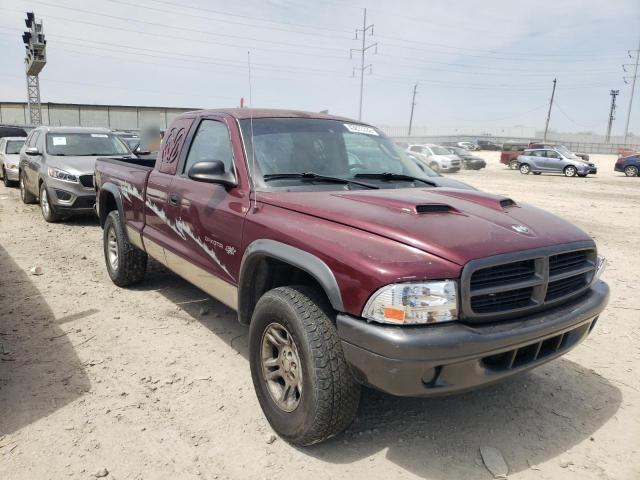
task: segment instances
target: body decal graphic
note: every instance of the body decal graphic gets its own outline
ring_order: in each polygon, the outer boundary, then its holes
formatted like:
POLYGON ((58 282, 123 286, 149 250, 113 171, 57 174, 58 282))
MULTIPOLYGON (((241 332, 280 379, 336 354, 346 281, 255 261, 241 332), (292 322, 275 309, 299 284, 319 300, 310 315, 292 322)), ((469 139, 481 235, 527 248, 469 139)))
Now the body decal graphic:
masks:
MULTIPOLYGON (((175 223, 172 223, 167 217, 165 212, 149 199, 145 201, 141 191, 126 181, 118 180, 121 192, 127 201, 131 202, 131 196, 141 201, 180 237, 184 240, 188 238, 192 239, 231 279, 235 280, 228 270, 228 268, 221 262, 216 254, 202 239, 195 235, 190 226, 179 217, 177 218, 175 223)), ((235 247, 229 247, 233 248, 235 254, 235 247)))

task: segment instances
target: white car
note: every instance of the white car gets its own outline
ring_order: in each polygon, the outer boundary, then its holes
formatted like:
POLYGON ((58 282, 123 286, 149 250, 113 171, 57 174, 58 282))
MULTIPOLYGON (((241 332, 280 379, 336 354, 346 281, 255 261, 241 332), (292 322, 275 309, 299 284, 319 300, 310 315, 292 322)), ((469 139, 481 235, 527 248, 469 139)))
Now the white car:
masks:
POLYGON ((25 137, 4 137, 0 139, 0 174, 3 180, 5 186, 9 187, 19 180, 19 173, 20 151, 23 146, 25 141, 25 137))
POLYGON ((462 164, 461 160, 457 155, 453 154, 444 147, 433 144, 421 144, 417 145, 410 145, 407 151, 413 154, 423 162, 437 172, 455 172, 461 169, 462 164))

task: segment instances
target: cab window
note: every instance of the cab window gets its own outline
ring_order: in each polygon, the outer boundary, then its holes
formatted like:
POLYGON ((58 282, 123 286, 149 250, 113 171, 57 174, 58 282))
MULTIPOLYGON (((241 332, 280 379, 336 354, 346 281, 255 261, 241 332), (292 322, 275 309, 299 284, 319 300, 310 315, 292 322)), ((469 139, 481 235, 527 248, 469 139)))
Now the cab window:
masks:
POLYGON ((185 164, 184 172, 188 172, 191 166, 197 162, 204 161, 221 160, 224 164, 226 172, 233 172, 233 160, 232 149, 228 131, 226 125, 222 122, 211 120, 203 120, 200 124, 192 142, 185 164))

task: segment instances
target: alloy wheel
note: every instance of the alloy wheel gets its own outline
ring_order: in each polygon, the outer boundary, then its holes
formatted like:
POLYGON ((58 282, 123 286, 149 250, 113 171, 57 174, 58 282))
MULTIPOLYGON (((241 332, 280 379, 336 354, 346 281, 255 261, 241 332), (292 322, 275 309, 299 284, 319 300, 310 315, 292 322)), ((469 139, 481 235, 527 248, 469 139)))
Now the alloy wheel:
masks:
POLYGON ((41 197, 40 202, 43 213, 46 218, 50 217, 51 209, 48 199, 48 195, 46 190, 47 189, 43 187, 41 190, 41 197))
POLYGON ((638 167, 631 165, 625 168, 624 172, 627 177, 631 177, 638 176, 639 171, 638 167))
POLYGON ((279 323, 271 323, 264 331, 262 339, 261 358, 262 374, 271 398, 280 409, 286 412, 292 412, 298 407, 302 394, 302 367, 296 343, 287 329, 279 323))
POLYGON ((107 254, 109 263, 112 271, 117 271, 118 267, 118 259, 119 255, 118 248, 117 237, 114 229, 111 225, 107 233, 107 254))
POLYGON ((577 174, 577 170, 576 168, 572 166, 567 166, 569 167, 566 167, 564 172, 567 177, 572 177, 576 175, 577 174))

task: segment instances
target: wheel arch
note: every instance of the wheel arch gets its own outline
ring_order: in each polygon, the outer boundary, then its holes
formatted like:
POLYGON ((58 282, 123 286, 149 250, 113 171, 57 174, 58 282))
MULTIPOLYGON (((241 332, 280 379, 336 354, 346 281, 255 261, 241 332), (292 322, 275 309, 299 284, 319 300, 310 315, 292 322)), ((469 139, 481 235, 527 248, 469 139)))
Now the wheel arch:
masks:
POLYGON ((115 185, 111 183, 106 183, 100 187, 98 194, 98 203, 99 207, 98 211, 100 226, 104 228, 107 216, 111 211, 116 210, 118 211, 122 220, 124 220, 124 211, 120 189, 115 185))
POLYGON ((238 318, 241 324, 249 325, 256 304, 261 295, 272 288, 283 285, 278 283, 278 270, 285 272, 290 284, 299 283, 300 278, 318 286, 326 296, 333 309, 338 312, 344 312, 344 307, 340 290, 333 273, 327 264, 315 255, 284 243, 266 239, 261 239, 253 242, 246 249, 241 263, 238 287, 238 318))

